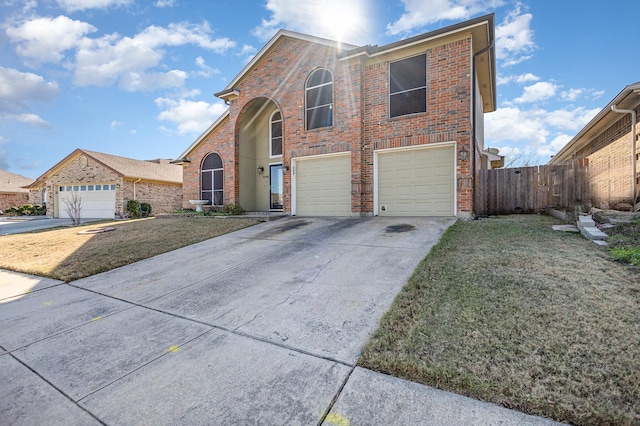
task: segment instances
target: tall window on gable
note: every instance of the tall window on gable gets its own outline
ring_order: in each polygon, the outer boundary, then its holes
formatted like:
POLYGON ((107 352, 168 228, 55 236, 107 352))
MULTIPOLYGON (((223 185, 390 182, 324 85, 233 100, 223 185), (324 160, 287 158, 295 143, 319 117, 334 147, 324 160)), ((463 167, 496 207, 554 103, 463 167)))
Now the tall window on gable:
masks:
POLYGON ((389 104, 390 118, 417 113, 426 112, 426 54, 421 55, 390 63, 390 74, 389 91, 390 95, 389 104))
POLYGON ((221 157, 216 153, 211 153, 206 156, 202 164, 201 175, 201 199, 209 201, 211 205, 218 206, 223 205, 223 165, 221 157))
POLYGON ((329 127, 333 125, 333 79, 330 71, 323 69, 319 69, 312 72, 307 81, 305 89, 306 115, 306 126, 307 130, 325 127, 329 127))
POLYGON ((282 123, 282 117, 281 112, 277 111, 272 114, 270 122, 270 157, 276 157, 282 155, 282 144, 283 140, 282 123))

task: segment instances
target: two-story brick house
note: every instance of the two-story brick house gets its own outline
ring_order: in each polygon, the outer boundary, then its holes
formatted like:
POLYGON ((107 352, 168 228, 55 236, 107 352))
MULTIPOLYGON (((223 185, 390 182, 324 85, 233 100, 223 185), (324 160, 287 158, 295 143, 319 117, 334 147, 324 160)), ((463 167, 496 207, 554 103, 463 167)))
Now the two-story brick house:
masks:
POLYGON ((348 215, 447 216, 472 217, 475 186, 473 170, 480 169, 483 146, 483 114, 496 109, 494 35, 494 16, 488 15, 383 46, 355 46, 283 30, 279 31, 226 87, 215 95, 230 106, 176 161, 184 166, 183 205, 190 208, 188 200, 205 199, 215 206, 238 202, 246 211, 282 211, 295 215, 348 215))

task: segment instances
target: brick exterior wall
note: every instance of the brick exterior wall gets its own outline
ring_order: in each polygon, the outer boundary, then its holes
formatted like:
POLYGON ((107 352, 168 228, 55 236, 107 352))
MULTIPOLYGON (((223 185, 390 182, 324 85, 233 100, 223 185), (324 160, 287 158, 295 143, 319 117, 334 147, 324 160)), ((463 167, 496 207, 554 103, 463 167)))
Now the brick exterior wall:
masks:
MULTIPOLYGON (((574 158, 587 158, 589 162, 589 178, 591 191, 592 205, 599 208, 607 202, 612 209, 619 202, 631 203, 632 186, 631 119, 630 114, 623 114, 620 119, 592 140, 574 155, 574 158)), ((640 163, 636 163, 636 168, 640 178, 640 163)), ((640 188, 640 181, 637 181, 637 187, 640 188)), ((640 114, 640 107, 635 111, 640 114)), ((637 132, 640 128, 640 125, 637 125, 637 132)), ((640 148, 638 141, 636 148, 640 148)))
POLYGON ((19 207, 29 203, 29 193, 0 193, 0 210, 4 211, 5 210, 12 207, 19 207))
MULTIPOLYGON (((254 67, 247 72, 235 88, 239 91, 239 98, 231 102, 228 116, 187 155, 192 162, 184 166, 183 207, 192 209, 187 200, 200 198, 200 166, 204 156, 215 151, 221 156, 224 166, 224 203, 239 203, 239 146, 242 127, 251 118, 254 102, 268 100, 283 113, 283 165, 290 166, 292 158, 314 155, 350 151, 352 166, 352 214, 357 215, 373 215, 373 150, 456 141, 456 152, 464 148, 471 154, 472 125, 471 120, 471 69, 472 51, 471 38, 466 35, 456 39, 449 39, 441 44, 415 49, 400 56, 396 53, 380 57, 365 59, 359 58, 341 61, 332 48, 288 37, 280 38, 254 67), (388 109, 389 61, 427 53, 427 112, 389 119, 388 109), (324 68, 333 72, 334 92, 333 127, 305 131, 305 82, 310 73, 317 68, 324 68)), ((457 213, 470 215, 472 211, 472 163, 470 159, 457 162, 457 213)), ((284 173, 284 212, 291 212, 291 173, 284 173)))
POLYGON ((182 206, 182 185, 142 181, 135 184, 136 180, 125 179, 123 187, 123 205, 126 210, 127 200, 137 200, 151 205, 152 210, 152 214, 161 213, 170 213, 180 209, 182 206), (134 194, 134 185, 135 187, 135 197, 134 194))

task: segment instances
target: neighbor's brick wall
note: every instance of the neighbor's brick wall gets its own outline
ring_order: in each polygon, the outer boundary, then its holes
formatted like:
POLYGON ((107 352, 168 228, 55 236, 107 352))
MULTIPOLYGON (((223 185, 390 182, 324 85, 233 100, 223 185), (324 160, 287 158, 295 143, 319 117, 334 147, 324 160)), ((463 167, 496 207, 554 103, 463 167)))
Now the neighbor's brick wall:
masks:
MULTIPOLYGON (((417 52, 412 52, 412 55, 427 53, 427 112, 403 117, 389 118, 388 107, 388 99, 389 59, 364 65, 364 86, 365 90, 364 115, 364 132, 365 146, 363 164, 363 181, 368 183, 363 190, 364 206, 367 211, 373 211, 373 150, 403 147, 453 141, 457 143, 457 152, 464 147, 469 153, 469 160, 457 162, 457 211, 470 214, 472 209, 471 141, 472 137, 471 112, 471 38, 466 38, 417 52)), ((477 166, 482 163, 478 159, 477 166)))
MULTIPOLYGON (((599 208, 602 203, 608 203, 613 208, 619 202, 631 203, 632 186, 631 119, 630 114, 624 114, 620 119, 591 141, 583 148, 575 153, 574 158, 589 158, 589 176, 592 200, 592 205, 599 208)), ((640 164, 636 164, 637 172, 640 173, 640 164)), ((640 108, 636 111, 640 112, 640 108)))
POLYGON ((152 214, 161 213, 170 213, 180 209, 182 206, 182 185, 153 182, 148 182, 142 181, 135 184, 135 198, 134 195, 134 180, 125 179, 123 186, 123 191, 124 203, 123 207, 125 210, 127 201, 137 199, 138 201, 150 204, 152 209, 152 214))
POLYGON ((19 207, 29 203, 29 193, 0 193, 0 210, 4 211, 5 210, 12 207, 19 207))
POLYGON ((55 174, 47 176, 45 184, 47 188, 47 215, 52 216, 59 214, 63 210, 64 206, 54 206, 55 198, 55 194, 58 190, 58 185, 67 185, 92 183, 113 184, 117 184, 116 197, 116 214, 122 214, 122 178, 116 173, 111 170, 104 167, 103 165, 88 157, 88 161, 87 166, 83 169, 79 167, 78 162, 74 159, 68 163, 55 174))

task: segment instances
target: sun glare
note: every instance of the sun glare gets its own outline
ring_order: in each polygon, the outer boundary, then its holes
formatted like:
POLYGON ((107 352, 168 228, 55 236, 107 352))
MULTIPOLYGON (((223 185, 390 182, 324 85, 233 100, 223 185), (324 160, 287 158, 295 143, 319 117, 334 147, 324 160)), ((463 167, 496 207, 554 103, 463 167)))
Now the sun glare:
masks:
POLYGON ((347 1, 342 0, 319 1, 316 7, 318 23, 319 28, 328 37, 337 41, 349 43, 356 43, 361 42, 366 38, 368 13, 367 8, 366 1, 356 0, 347 1))

